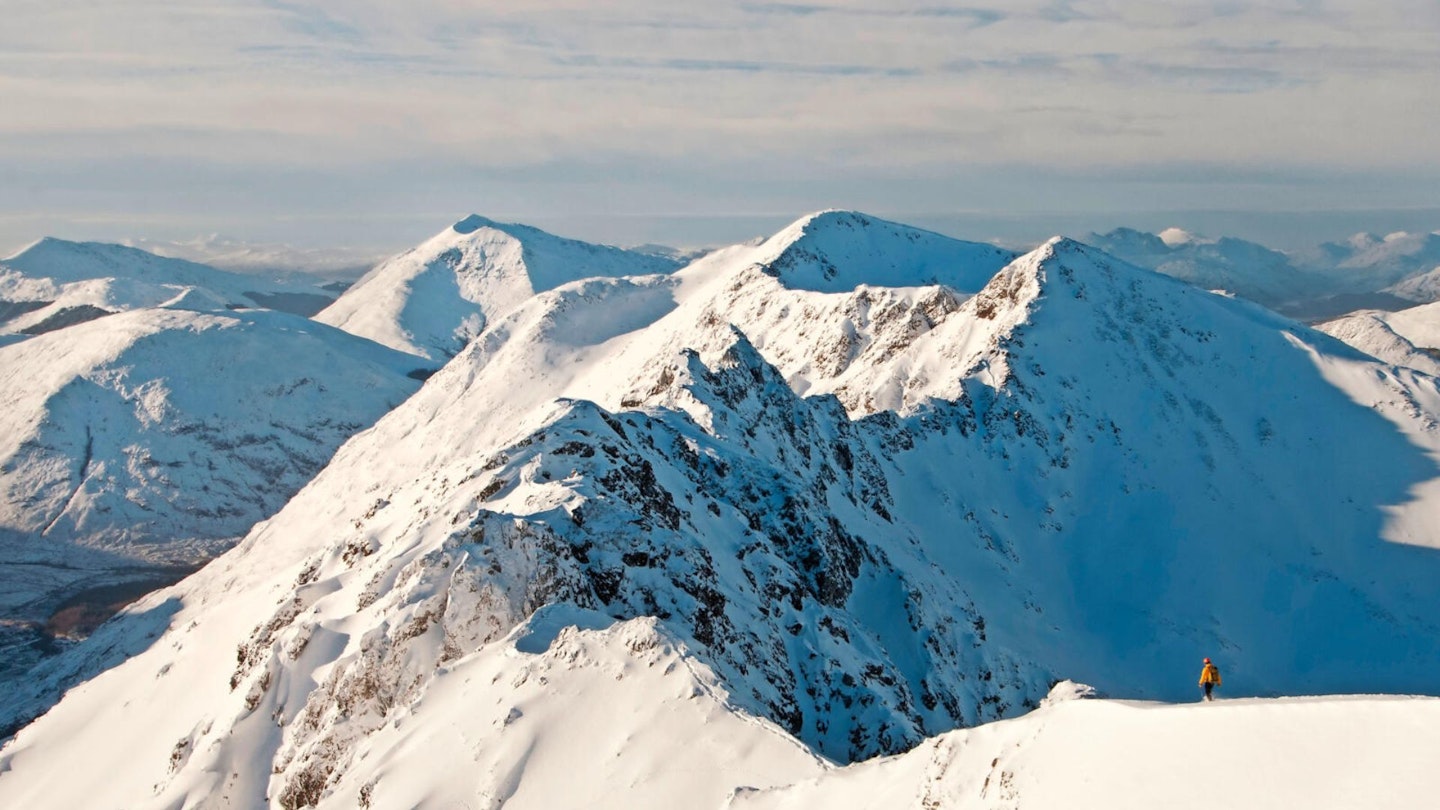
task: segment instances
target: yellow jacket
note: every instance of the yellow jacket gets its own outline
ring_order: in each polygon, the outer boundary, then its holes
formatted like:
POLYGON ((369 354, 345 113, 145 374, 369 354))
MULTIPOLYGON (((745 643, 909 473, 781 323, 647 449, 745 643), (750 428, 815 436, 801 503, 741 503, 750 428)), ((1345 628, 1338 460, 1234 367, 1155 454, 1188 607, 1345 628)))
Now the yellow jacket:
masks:
POLYGON ((1203 685, 1208 683, 1212 683, 1218 687, 1221 683, 1221 676, 1217 667, 1213 663, 1204 665, 1201 673, 1199 683, 1203 685))

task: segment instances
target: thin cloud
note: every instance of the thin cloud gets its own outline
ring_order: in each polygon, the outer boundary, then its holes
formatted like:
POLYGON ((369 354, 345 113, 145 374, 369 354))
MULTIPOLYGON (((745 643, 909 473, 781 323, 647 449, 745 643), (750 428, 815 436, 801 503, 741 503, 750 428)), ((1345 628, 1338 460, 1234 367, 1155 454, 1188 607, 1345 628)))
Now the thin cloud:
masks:
MULTIPOLYGON (((51 189, 93 212, 103 197, 122 215, 130 199, 190 212, 197 178, 219 176, 226 193, 204 198, 223 231, 225 216, 295 216, 317 206, 407 205, 450 192, 456 200, 483 188, 524 200, 523 210, 608 204, 609 197, 651 201, 661 186, 666 209, 705 204, 709 185, 734 182, 734 194, 756 193, 748 208, 781 209, 811 198, 786 189, 823 188, 832 198, 905 200, 906 189, 938 199, 976 167, 1004 167, 982 179, 990 190, 1080 165, 1117 169, 1190 165, 1238 168, 1277 165, 1315 176, 1318 167, 1383 179, 1398 197, 1419 193, 1393 178, 1440 175, 1433 141, 1440 124, 1433 79, 1440 71, 1440 5, 1433 1, 1175 0, 970 0, 804 0, 739 4, 626 0, 600 5, 582 0, 410 0, 200 0, 172 5, 139 0, 69 0, 8 7, 0 38, 0 210, 24 210, 51 189), (263 177, 266 209, 244 190, 263 177), (425 159, 424 177, 401 169, 425 159), (86 183, 109 191, 81 195, 86 183)), ((1161 181, 1194 188, 1194 171, 1161 181)))
POLYGON ((1153 83, 1208 94, 1241 94, 1258 93, 1284 87, 1296 87, 1306 84, 1307 80, 1278 70, 1238 66, 1183 64, 1141 60, 1128 60, 1113 54, 1095 56, 1096 61, 1116 80, 1129 83, 1153 83))
POLYGON ((891 68, 860 64, 813 64, 725 59, 688 59, 684 58, 648 59, 621 57, 605 57, 593 54, 580 54, 555 57, 555 64, 570 67, 595 68, 611 68, 632 71, 656 71, 751 73, 769 73, 822 76, 873 76, 896 77, 914 76, 920 73, 919 69, 891 68))
POLYGON ((364 39, 362 32, 358 27, 342 21, 313 4, 307 4, 285 0, 260 0, 262 5, 279 13, 283 19, 283 25, 288 29, 300 35, 325 40, 339 40, 349 42, 357 42, 364 39))
POLYGON ((976 28, 995 24, 1007 18, 1007 13, 993 8, 950 5, 936 5, 896 8, 892 6, 863 7, 790 3, 751 3, 740 6, 744 11, 755 14, 806 17, 821 15, 842 15, 858 17, 877 17, 951 19, 968 21, 976 28))

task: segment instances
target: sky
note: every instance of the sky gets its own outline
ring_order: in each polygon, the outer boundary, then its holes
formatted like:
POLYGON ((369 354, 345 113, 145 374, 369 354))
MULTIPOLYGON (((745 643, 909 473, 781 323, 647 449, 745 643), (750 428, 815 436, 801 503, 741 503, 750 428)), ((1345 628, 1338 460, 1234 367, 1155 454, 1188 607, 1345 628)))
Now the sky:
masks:
POLYGON ((766 233, 810 210, 850 207, 979 239, 1020 240, 1124 224, 1152 228, 1177 225, 1285 243, 1370 229, 1440 229, 1440 4, 1432 0, 1121 0, 706 2, 679 0, 406 0, 5 0, 0 44, 0 253, 46 235, 85 239, 183 239, 216 232, 244 240, 399 250, 469 213, 536 224, 570 236, 617 243, 713 244, 766 233))

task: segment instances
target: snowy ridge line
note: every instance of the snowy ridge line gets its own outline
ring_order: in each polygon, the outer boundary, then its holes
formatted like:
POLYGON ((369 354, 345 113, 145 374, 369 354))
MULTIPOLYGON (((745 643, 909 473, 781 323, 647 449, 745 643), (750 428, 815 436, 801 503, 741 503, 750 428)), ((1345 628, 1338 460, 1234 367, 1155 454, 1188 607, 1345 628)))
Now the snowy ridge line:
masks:
POLYGON ((1260 700, 1223 700, 1199 706, 1140 704, 1106 700, 1069 700, 1046 706, 1024 717, 945 735, 899 757, 858 764, 783 788, 740 791, 726 807, 762 810, 824 806, 846 810, 875 807, 934 808, 1203 808, 1224 805, 1267 810, 1302 806, 1322 808, 1372 807, 1396 810, 1427 805, 1440 780, 1425 763, 1438 752, 1434 738, 1422 729, 1440 710, 1440 700, 1428 698, 1333 696, 1260 700))

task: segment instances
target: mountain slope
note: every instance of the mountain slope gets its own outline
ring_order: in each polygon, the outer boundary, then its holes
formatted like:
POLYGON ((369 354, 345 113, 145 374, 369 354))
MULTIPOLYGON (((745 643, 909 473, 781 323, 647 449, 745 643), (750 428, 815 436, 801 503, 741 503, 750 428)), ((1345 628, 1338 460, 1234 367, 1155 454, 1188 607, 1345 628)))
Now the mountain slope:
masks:
POLYGON ((0 348, 0 546, 7 563, 0 578, 0 616, 41 622, 81 591, 153 579, 159 567, 192 566, 210 558, 277 509, 325 463, 339 444, 405 398, 419 384, 409 376, 412 358, 295 316, 263 311, 207 313, 160 308, 128 311, 0 348))
POLYGON ((1440 303, 1431 303, 1395 312, 1361 311, 1316 327, 1341 339, 1364 352, 1390 363, 1419 370, 1429 374, 1440 374, 1440 360, 1436 360, 1440 347, 1440 303))
POLYGON ((1431 303, 1440 300, 1440 264, 1435 268, 1412 275, 1384 290, 1385 292, 1412 302, 1423 303, 1431 303))
POLYGON ((1429 764, 1440 748, 1429 729, 1440 717, 1440 702, 1433 699, 1361 697, 1223 701, 1207 705, 1179 706, 1088 700, 1060 702, 1026 717, 939 737, 898 758, 859 764, 784 788, 743 790, 725 807, 737 810, 799 810, 803 808, 925 810, 973 808, 1021 808, 1112 809, 1245 807, 1253 810, 1362 807, 1392 810, 1427 806, 1440 789, 1440 778, 1429 764))
POLYGON ((1434 306, 1417 307, 1415 313, 1393 313, 1369 310, 1357 312, 1315 327, 1384 362, 1417 370, 1433 376, 1440 376, 1440 362, 1433 348, 1423 348, 1399 332, 1404 329, 1414 336, 1415 340, 1440 342, 1440 329, 1425 328, 1440 313, 1434 312, 1434 306), (1401 314, 1398 326, 1391 321, 1401 314))
POLYGON ((472 215, 416 248, 381 263, 322 312, 315 319, 399 350, 435 361, 451 357, 490 322, 534 294, 580 278, 664 273, 675 269, 678 263, 668 258, 560 238, 527 226, 498 223, 472 215))
MULTIPOLYGON (((1073 676, 1123 697, 1193 699, 1193 662, 1203 653, 1222 658, 1230 695, 1427 689, 1440 634, 1424 607, 1440 596, 1437 525, 1440 392, 1432 377, 1385 366, 1259 308, 1132 267, 1072 242, 1057 239, 1001 268, 976 294, 942 287, 873 289, 896 265, 868 260, 863 229, 826 226, 832 245, 797 274, 779 260, 798 237, 717 252, 673 275, 580 281, 537 295, 495 321, 406 403, 344 446, 316 479, 237 548, 170 592, 155 596, 5 700, 7 719, 43 711, 64 684, 137 651, 15 737, 0 762, 0 801, 38 794, 46 763, 68 748, 129 775, 104 797, 111 805, 162 806, 215 790, 239 807, 357 795, 399 727, 446 723, 444 712, 416 712, 431 690, 459 688, 444 675, 492 658, 537 611, 625 620, 648 617, 711 670, 734 708, 768 719, 823 755, 843 762, 906 749, 935 734, 1021 713, 1039 704, 1055 680, 1073 676), (812 289, 827 264, 856 289, 829 293, 812 289), (142 748, 118 746, 122 728, 155 727, 142 748)), ((508 751, 503 731, 479 723, 466 743, 508 751)), ((576 667, 611 659, 576 650, 576 667)))

